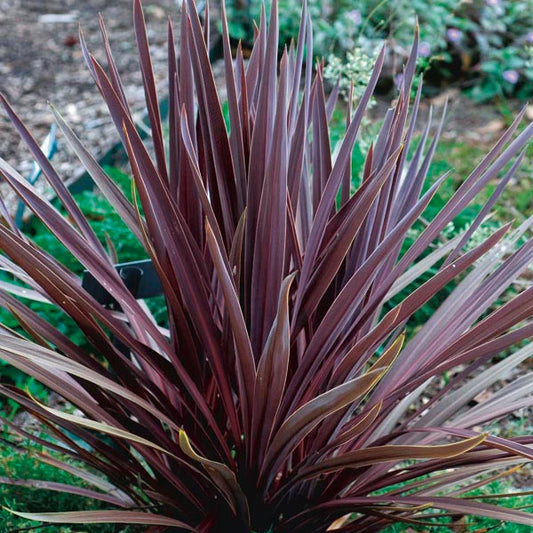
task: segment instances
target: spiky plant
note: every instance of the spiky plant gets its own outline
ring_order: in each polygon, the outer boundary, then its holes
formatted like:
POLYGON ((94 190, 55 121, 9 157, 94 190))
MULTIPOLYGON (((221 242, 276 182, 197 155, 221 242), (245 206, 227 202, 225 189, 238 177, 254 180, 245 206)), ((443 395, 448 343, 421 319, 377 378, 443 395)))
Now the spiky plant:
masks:
POLYGON ((407 251, 401 249, 408 230, 416 223, 446 175, 421 194, 442 125, 431 140, 429 122, 418 142, 414 136, 422 89, 408 110, 417 54, 416 37, 395 105, 386 113, 380 133, 367 154, 360 187, 351 195, 351 154, 365 110, 380 75, 385 53, 379 54, 372 77, 354 112, 348 108, 346 133, 334 157, 328 129, 337 94, 325 95, 321 71, 303 51, 312 49, 310 21, 303 5, 299 42, 278 57, 278 11, 273 1, 268 26, 264 11, 248 63, 239 48, 232 59, 226 20, 222 18, 229 127, 225 122, 208 57, 208 15, 203 28, 192 0, 186 1, 181 18, 179 55, 170 22, 168 34, 168 137, 162 122, 140 0, 134 1, 134 24, 151 130, 151 150, 139 138, 103 28, 107 73, 82 42, 85 58, 130 157, 134 203, 130 203, 99 166, 57 111, 59 128, 100 189, 147 251, 160 277, 168 314, 167 328, 157 327, 145 305, 134 298, 61 180, 6 100, 3 105, 54 190, 66 214, 61 213, 4 161, 0 163, 1 174, 34 213, 118 302, 122 312, 105 308, 83 289, 75 276, 14 226, 4 207, 0 229, 1 265, 26 285, 24 296, 49 300, 77 323, 91 348, 77 346, 8 291, 21 289, 3 283, 0 301, 17 318, 26 336, 4 329, 0 336, 0 357, 47 385, 78 410, 61 410, 39 403, 26 392, 2 384, 0 391, 38 418, 49 437, 32 436, 39 443, 88 467, 87 473, 45 453, 41 459, 73 472, 95 488, 60 488, 106 501, 110 510, 24 516, 48 522, 109 522, 147 524, 147 531, 249 532, 376 531, 393 522, 419 524, 438 516, 477 515, 533 526, 532 514, 460 497, 465 491, 533 458, 533 435, 501 439, 478 428, 533 402, 531 375, 521 376, 499 388, 488 401, 471 406, 472 398, 497 382, 533 352, 532 344, 491 365, 492 358, 533 334, 533 286, 498 306, 492 305, 533 259, 533 240, 517 246, 530 222, 513 231, 508 224, 474 246, 466 246, 521 162, 533 125, 516 135, 522 112, 407 251), (491 181, 505 173, 489 202, 463 237, 424 255, 446 225, 491 181), (459 283, 433 317, 403 343, 411 315, 454 279, 459 283), (385 302, 434 264, 438 271, 389 312, 384 311, 385 302), (438 379, 446 373, 452 378, 445 386, 438 379))

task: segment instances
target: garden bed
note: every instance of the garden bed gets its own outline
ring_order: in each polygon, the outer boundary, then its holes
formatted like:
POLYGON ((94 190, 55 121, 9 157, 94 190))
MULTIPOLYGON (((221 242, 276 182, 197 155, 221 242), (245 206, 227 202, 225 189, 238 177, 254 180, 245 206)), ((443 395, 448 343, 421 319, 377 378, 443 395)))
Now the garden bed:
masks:
MULTIPOLYGON (((78 40, 78 25, 82 27, 90 50, 105 64, 98 19, 98 12, 104 17, 127 98, 134 112, 141 116, 145 108, 144 96, 131 26, 131 0, 121 0, 111 3, 101 0, 86 2, 79 0, 53 0, 45 2, 38 0, 0 0, 0 91, 5 94, 39 142, 43 141, 54 121, 47 102, 52 102, 80 136, 90 152, 102 158, 117 141, 117 133, 85 64, 78 40)), ((476 106, 456 90, 451 90, 433 99, 437 119, 445 100, 449 97, 449 108, 444 137, 472 145, 488 143, 498 135, 505 126, 500 113, 491 105, 476 106)), ((165 84, 167 51, 166 32, 168 13, 177 21, 180 1, 175 0, 155 0, 144 3, 155 75, 160 84, 165 84)), ((31 174, 33 159, 13 129, 6 115, 2 113, 0 117, 0 155, 25 176, 31 174)), ((68 179, 75 177, 80 169, 79 164, 65 145, 63 138, 58 137, 58 152, 54 155, 54 164, 60 175, 68 179)), ((386 95, 377 107, 375 117, 383 117, 382 109, 390 104, 390 95, 386 95)), ((513 102, 510 111, 515 112, 522 104, 513 102)), ((215 71, 222 78, 221 64, 215 71)))
MULTIPOLYGON (((85 72, 75 33, 70 33, 74 13, 79 21, 90 14, 88 8, 75 9, 74 2, 58 8, 58 12, 44 13, 38 2, 32 8, 30 3, 4 2, 0 1, 0 6, 9 8, 1 24, 14 25, 14 15, 25 10, 32 14, 23 30, 17 30, 15 34, 22 38, 30 34, 28 46, 39 47, 39 42, 54 45, 56 56, 41 50, 40 63, 33 65, 33 58, 24 64, 21 41, 17 44, 19 50, 5 67, 8 76, 3 79, 8 97, 21 111, 22 117, 39 137, 44 137, 51 121, 47 108, 37 103, 51 97, 87 143, 92 153, 101 153, 116 142, 116 135, 112 126, 102 118, 104 109, 97 93, 85 72), (34 73, 43 77, 42 81, 29 79, 34 73), (66 34, 61 34, 59 27, 66 27, 66 34), (31 20, 37 31, 32 33, 31 20), (41 40, 35 35, 42 31, 41 40), (56 64, 49 58, 56 57, 56 64)), ((506 127, 507 117, 499 111, 465 105, 465 100, 457 93, 451 93, 450 113, 443 141, 451 159, 443 161, 457 168, 456 181, 452 183, 452 189, 474 167, 480 154, 472 149, 479 145, 486 146, 506 127)), ((130 25, 129 1, 120 3, 119 8, 124 10, 124 19, 114 5, 105 15, 110 21, 109 28, 113 43, 124 53, 118 68, 123 72, 127 95, 136 110, 142 113, 144 102, 132 42, 131 30, 124 30, 120 24, 130 25)), ((161 41, 154 47, 155 69, 164 81, 165 67, 159 62, 166 57, 165 34, 165 11, 171 8, 170 3, 151 4, 147 3, 147 13, 151 31, 157 32, 161 41)), ((528 410, 524 409, 498 422, 492 430, 496 434, 530 433, 528 410)), ((4 156, 25 175, 30 170, 31 160, 16 156, 20 147, 10 132, 4 136, 7 140, 0 148, 4 156)), ((61 143, 56 165, 62 176, 71 177, 78 169, 76 162, 61 143)), ((498 376, 503 379, 492 388, 477 395, 471 402, 481 404, 489 400, 494 391, 506 383, 507 376, 498 376)), ((525 473, 513 479, 514 484, 529 488, 525 473)), ((443 107, 446 97, 440 96, 432 102, 438 111, 443 107)), ((520 179, 528 180, 527 171, 529 164, 514 186, 522 187, 520 179)), ((61 403, 59 397, 49 396, 47 404, 61 403)), ((31 429, 29 420, 18 420, 27 429, 31 429)), ((90 11, 94 16, 97 2, 91 2, 90 11)), ((90 40, 89 45, 101 53, 101 48, 90 40)), ((446 385, 446 375, 444 381, 434 384, 439 389, 446 385)), ((514 102, 509 108, 509 114, 516 111, 514 102)), ((105 214, 96 217, 108 221, 110 217, 105 214)), ((438 174, 443 173, 440 167, 431 170, 438 174)), ((429 106, 425 106, 421 114, 427 114, 429 106)), ((123 244, 124 240, 114 234, 115 238, 123 244)), ((508 217, 509 212, 504 211, 502 218, 508 217)), ((526 216, 527 208, 519 215, 526 216)), ((88 28, 96 20, 93 16, 88 28)), ((47 3, 46 10, 50 11, 51 5, 47 3)), ((443 163, 437 156, 436 163, 443 163)), ((525 364, 515 372, 526 368, 525 364)), ((473 428, 481 431, 483 426, 473 428)), ((221 78, 218 71, 214 76, 221 78)))

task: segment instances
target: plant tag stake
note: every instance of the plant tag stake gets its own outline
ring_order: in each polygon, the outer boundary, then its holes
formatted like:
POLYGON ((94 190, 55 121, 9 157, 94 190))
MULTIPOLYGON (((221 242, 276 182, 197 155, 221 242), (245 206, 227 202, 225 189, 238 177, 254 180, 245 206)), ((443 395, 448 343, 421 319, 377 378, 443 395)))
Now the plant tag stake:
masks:
MULTIPOLYGON (((136 299, 144 299, 162 294, 162 286, 151 259, 116 264, 115 267, 126 287, 136 299)), ((90 272, 84 271, 82 275, 82 287, 101 304, 106 307, 113 310, 121 311, 120 305, 113 297, 99 282, 90 272)), ((124 355, 129 355, 129 348, 116 338, 113 338, 113 343, 124 355)))

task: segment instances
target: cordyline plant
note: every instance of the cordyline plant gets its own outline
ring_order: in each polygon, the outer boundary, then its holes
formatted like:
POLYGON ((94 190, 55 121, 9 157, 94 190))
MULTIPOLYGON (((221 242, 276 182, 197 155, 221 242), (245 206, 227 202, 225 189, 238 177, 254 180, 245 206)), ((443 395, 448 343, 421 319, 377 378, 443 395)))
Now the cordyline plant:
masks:
POLYGON ((273 1, 268 25, 263 11, 250 60, 246 62, 239 47, 233 60, 224 12, 222 18, 229 127, 225 122, 208 57, 209 16, 203 26, 192 0, 183 5, 178 54, 171 23, 168 32, 168 135, 161 117, 140 0, 134 1, 134 24, 151 130, 152 149, 143 144, 129 109, 103 24, 107 72, 82 43, 85 58, 130 157, 134 201, 128 201, 56 111, 60 129, 107 199, 143 245, 160 278, 168 313, 168 328, 157 326, 144 303, 135 299, 63 183, 7 101, 2 99, 7 114, 35 157, 66 212, 65 217, 3 160, 0 165, 2 176, 35 214, 116 300, 122 311, 104 308, 82 287, 79 279, 15 227, 4 206, 0 237, 2 267, 25 283, 24 296, 48 301, 73 319, 86 336, 90 350, 76 345, 22 302, 19 285, 2 284, 1 304, 17 318, 26 335, 3 329, 0 335, 0 357, 53 389, 77 410, 59 410, 38 402, 27 392, 2 384, 2 394, 18 403, 43 424, 44 437, 5 421, 12 429, 57 453, 38 453, 41 460, 73 473, 87 484, 83 487, 40 482, 40 486, 106 501, 110 510, 21 515, 26 518, 59 523, 144 523, 149 531, 245 532, 378 531, 389 523, 432 524, 430 518, 473 514, 533 526, 533 515, 461 496, 533 459, 533 436, 503 438, 480 432, 479 427, 533 403, 532 375, 519 377, 495 390, 489 400, 471 406, 471 400, 513 370, 533 352, 532 344, 488 367, 494 357, 533 334, 533 286, 496 307, 494 302, 533 260, 533 240, 520 245, 529 223, 511 232, 509 224, 475 245, 466 246, 519 165, 533 130, 532 124, 516 135, 521 113, 406 252, 401 245, 446 176, 423 193, 423 186, 443 122, 431 141, 429 122, 418 141, 413 137, 421 96, 420 87, 410 111, 409 99, 417 55, 417 36, 395 105, 386 114, 379 135, 367 153, 360 188, 350 192, 352 148, 384 61, 381 52, 369 83, 354 112, 348 108, 345 136, 333 155, 327 130, 336 101, 336 89, 326 98, 320 64, 314 74, 311 57, 304 63, 304 49, 313 50, 310 23, 304 3, 298 44, 284 51, 278 64, 278 12, 273 1), (426 254, 442 230, 491 180, 502 177, 489 202, 464 235, 426 254), (459 283, 430 320, 404 342, 405 327, 413 313, 451 281, 459 283), (387 313, 386 302, 435 264, 435 273, 387 313), (444 386, 438 378, 447 372, 453 378, 444 386))

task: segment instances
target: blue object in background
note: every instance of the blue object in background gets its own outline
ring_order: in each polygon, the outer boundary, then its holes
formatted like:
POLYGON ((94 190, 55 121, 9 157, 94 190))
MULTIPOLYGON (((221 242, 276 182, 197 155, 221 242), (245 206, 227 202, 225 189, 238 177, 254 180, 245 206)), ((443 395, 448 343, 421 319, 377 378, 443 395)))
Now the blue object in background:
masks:
MULTIPOLYGON (((48 160, 51 160, 57 149, 57 141, 56 137, 57 125, 53 123, 47 136, 41 146, 42 151, 48 160)), ((38 164, 34 160, 32 171, 27 181, 32 185, 36 183, 42 172, 42 170, 38 164)), ((22 227, 25 205, 20 199, 15 216, 15 225, 20 228, 22 227)))

